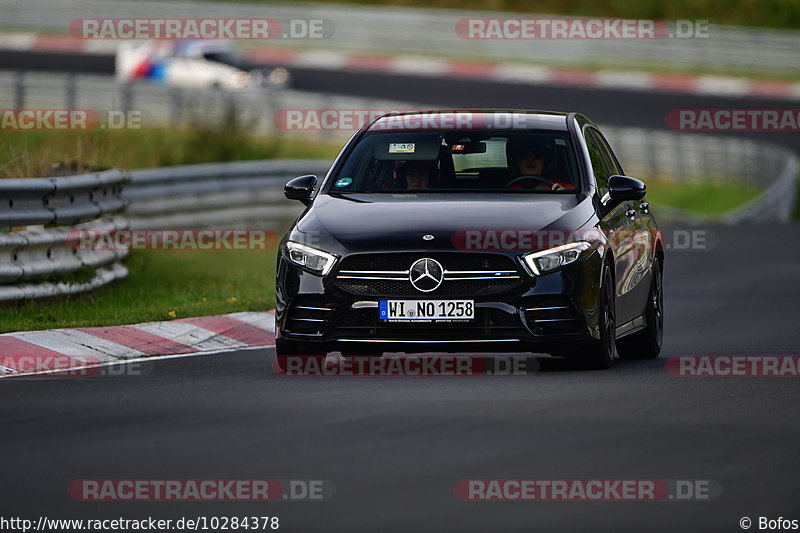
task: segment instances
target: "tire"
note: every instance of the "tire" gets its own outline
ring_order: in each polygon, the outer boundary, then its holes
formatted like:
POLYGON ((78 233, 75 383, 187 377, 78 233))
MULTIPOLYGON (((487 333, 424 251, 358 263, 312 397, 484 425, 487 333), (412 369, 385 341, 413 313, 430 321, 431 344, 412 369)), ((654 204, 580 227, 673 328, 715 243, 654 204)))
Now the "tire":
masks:
POLYGON ((321 369, 325 362, 328 353, 323 354, 313 350, 305 350, 284 344, 278 343, 276 346, 276 355, 275 359, 278 371, 285 372, 290 368, 290 362, 293 358, 302 357, 315 359, 316 367, 321 369))
POLYGON ((607 369, 611 367, 616 351, 616 324, 615 287, 614 278, 608 265, 604 265, 602 278, 599 309, 600 309, 600 339, 587 344, 586 349, 569 358, 573 367, 580 369, 607 369))
POLYGON ((662 271, 660 259, 656 257, 653 263, 653 274, 648 301, 644 314, 646 325, 645 329, 619 340, 616 345, 621 359, 654 359, 660 354, 663 336, 663 286, 662 271))

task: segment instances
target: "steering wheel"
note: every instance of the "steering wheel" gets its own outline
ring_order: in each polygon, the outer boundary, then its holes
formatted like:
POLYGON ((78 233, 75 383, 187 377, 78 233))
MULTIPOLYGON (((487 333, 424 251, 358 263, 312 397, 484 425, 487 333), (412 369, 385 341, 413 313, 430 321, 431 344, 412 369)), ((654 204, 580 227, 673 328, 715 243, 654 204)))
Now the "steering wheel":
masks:
POLYGON ((520 184, 526 181, 534 181, 546 185, 548 189, 552 189, 554 183, 548 179, 541 176, 531 175, 524 175, 514 179, 505 185, 505 189, 513 188, 514 185, 520 184))

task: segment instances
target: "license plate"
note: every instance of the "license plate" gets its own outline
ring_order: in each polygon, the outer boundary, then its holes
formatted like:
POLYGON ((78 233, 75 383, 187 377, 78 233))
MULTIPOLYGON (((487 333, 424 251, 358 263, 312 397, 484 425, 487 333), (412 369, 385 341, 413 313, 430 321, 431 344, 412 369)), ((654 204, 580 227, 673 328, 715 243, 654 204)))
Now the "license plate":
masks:
POLYGON ((473 300, 379 300, 379 319, 388 321, 419 322, 455 322, 468 321, 474 319, 475 306, 473 300))

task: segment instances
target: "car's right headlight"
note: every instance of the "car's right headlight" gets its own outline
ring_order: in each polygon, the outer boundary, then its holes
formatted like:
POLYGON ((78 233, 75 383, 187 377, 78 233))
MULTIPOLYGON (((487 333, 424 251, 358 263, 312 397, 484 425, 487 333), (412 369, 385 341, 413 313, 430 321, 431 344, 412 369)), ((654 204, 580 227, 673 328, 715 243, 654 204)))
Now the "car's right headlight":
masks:
POLYGON ((338 258, 336 255, 292 241, 287 241, 285 246, 288 258, 291 262, 312 272, 319 275, 324 276, 330 272, 338 258))
POLYGON ((524 262, 535 275, 541 275, 555 270, 576 261, 593 248, 592 244, 584 241, 580 241, 537 252, 529 253, 522 256, 524 262))

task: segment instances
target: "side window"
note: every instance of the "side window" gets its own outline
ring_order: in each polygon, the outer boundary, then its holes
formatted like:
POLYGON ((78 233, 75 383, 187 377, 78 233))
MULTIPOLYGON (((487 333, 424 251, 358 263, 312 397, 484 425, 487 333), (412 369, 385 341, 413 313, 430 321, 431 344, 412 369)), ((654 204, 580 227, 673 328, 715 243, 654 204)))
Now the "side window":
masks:
POLYGON ((596 139, 598 145, 607 163, 607 166, 612 175, 623 175, 623 171, 616 159, 608 143, 599 131, 592 129, 591 132, 592 136, 596 139))
POLYGON ((587 128, 584 131, 584 137, 588 150, 594 175, 598 186, 600 197, 604 196, 608 191, 608 178, 612 175, 602 154, 602 150, 599 143, 595 137, 591 129, 587 128))

